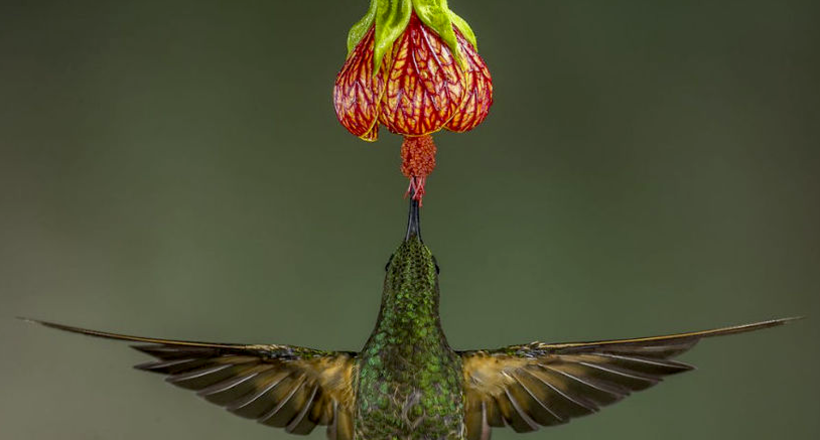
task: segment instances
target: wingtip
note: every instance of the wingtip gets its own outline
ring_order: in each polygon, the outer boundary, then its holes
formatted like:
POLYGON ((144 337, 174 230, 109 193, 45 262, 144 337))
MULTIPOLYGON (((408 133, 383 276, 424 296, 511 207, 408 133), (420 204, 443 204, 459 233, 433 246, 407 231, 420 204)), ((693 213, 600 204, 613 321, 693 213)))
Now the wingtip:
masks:
POLYGON ((759 325, 763 327, 773 327, 783 325, 788 325, 807 318, 804 316, 795 316, 791 317, 788 317, 769 320, 760 322, 756 324, 751 325, 759 325))
POLYGON ((783 324, 789 324, 798 321, 803 320, 808 318, 805 316, 796 316, 792 317, 782 318, 783 324))
POLYGON ((774 319, 736 326, 706 332, 702 337, 718 336, 743 333, 766 329, 777 327, 793 323, 800 320, 804 319, 803 315, 802 316, 791 317, 774 319))
POLYGON ((82 333, 86 330, 57 323, 46 321, 25 317, 19 317, 18 315, 17 319, 29 324, 34 324, 39 325, 50 328, 77 333, 82 333))
POLYGON ((107 339, 139 341, 146 341, 150 338, 135 337, 133 336, 111 333, 78 327, 47 321, 22 317, 17 318, 28 323, 40 325, 49 328, 71 333, 107 339))
POLYGON ((53 326, 57 324, 54 324, 49 322, 31 318, 19 316, 15 317, 15 318, 28 324, 34 324, 49 327, 53 326))

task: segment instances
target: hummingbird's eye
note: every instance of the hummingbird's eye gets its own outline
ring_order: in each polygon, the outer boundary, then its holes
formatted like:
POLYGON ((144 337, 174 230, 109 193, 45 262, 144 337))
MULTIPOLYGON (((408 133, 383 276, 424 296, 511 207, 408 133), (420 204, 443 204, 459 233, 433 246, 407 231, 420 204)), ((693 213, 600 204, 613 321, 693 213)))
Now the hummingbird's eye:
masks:
POLYGON ((385 272, 387 272, 394 256, 394 254, 391 254, 391 255, 388 260, 388 261, 385 266, 385 272))

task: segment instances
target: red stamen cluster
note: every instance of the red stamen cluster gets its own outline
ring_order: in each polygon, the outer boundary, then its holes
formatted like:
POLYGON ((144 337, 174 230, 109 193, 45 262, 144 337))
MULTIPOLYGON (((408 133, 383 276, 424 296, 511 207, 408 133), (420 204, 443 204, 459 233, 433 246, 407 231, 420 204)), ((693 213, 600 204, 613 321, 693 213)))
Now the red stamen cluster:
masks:
POLYGON ((427 176, 434 170, 436 164, 435 157, 437 149, 430 134, 424 136, 412 137, 406 136, 402 145, 401 150, 402 163, 401 168, 402 173, 411 180, 406 194, 412 194, 413 199, 419 201, 420 206, 425 192, 424 188, 427 176))

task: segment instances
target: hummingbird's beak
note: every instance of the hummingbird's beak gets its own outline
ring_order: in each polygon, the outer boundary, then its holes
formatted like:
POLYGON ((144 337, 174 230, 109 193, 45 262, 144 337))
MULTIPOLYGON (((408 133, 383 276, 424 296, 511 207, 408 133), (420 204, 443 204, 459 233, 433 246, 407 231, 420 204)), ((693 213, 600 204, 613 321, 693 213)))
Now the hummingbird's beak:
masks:
POLYGON ((407 230, 405 240, 406 241, 416 238, 420 241, 422 241, 420 226, 420 212, 419 201, 414 199, 411 192, 410 197, 410 205, 409 209, 407 230))

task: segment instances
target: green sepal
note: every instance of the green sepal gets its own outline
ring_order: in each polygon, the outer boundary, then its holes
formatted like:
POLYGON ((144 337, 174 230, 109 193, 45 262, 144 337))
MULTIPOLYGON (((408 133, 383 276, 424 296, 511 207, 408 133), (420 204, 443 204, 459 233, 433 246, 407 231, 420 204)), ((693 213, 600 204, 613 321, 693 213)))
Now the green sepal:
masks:
POLYGON ((447 4, 447 0, 412 0, 416 14, 423 23, 437 33, 447 45, 461 67, 465 68, 465 63, 458 47, 458 43, 456 35, 453 29, 453 24, 447 4))
POLYGON ((472 44, 476 51, 478 51, 477 40, 474 32, 468 23, 462 18, 452 11, 448 11, 449 16, 452 22, 459 30, 467 40, 469 42, 472 44))
POLYGON ((371 3, 367 13, 361 20, 352 26, 348 34, 347 42, 348 56, 352 53, 356 46, 367 33, 372 25, 375 19, 378 1, 379 0, 371 0, 371 3))
POLYGON ((429 28, 438 34, 449 48, 458 63, 462 68, 466 67, 465 60, 458 46, 458 41, 453 26, 455 25, 468 41, 477 49, 477 41, 473 31, 467 22, 448 8, 447 0, 371 0, 367 14, 350 29, 347 41, 348 57, 375 23, 374 48, 374 74, 378 74, 384 58, 392 49, 395 42, 405 30, 414 11, 420 20, 429 28))
POLYGON ((393 44, 404 31, 410 21, 412 10, 412 0, 377 0, 378 5, 376 10, 375 25, 374 58, 374 75, 379 72, 384 56, 393 48, 393 44))

